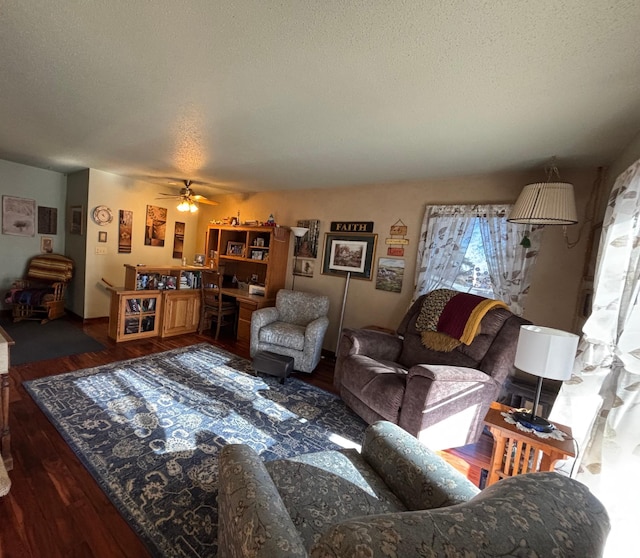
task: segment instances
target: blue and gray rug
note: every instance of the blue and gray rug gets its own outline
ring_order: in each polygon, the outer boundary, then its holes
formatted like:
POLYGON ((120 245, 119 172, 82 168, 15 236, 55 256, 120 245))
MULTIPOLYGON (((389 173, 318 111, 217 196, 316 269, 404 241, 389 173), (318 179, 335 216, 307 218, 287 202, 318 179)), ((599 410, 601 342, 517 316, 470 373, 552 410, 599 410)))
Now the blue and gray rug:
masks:
POLYGON ((24 383, 27 390, 91 473, 114 504, 155 556, 216 556, 217 520, 217 452, 228 443, 245 443, 259 451, 265 460, 340 447, 347 441, 360 445, 365 427, 364 422, 350 411, 339 398, 294 378, 281 385, 276 378, 253 377, 250 362, 206 343, 24 383))

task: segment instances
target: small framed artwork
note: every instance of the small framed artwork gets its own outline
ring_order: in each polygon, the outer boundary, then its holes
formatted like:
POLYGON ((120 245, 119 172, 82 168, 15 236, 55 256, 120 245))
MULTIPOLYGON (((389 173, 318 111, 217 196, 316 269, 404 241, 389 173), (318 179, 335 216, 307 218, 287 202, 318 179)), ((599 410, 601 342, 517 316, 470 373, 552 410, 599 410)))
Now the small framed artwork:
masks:
POLYGON ((194 265, 199 266, 204 266, 206 257, 205 258, 205 254, 195 254, 194 259, 194 265))
POLYGON ((69 215, 69 233, 72 234, 83 235, 83 206, 81 205, 70 206, 69 215))
POLYGON ((47 237, 43 236, 42 238, 41 236, 41 244, 40 249, 41 253, 45 254, 49 254, 53 253, 53 238, 51 237, 47 237))
POLYGON ((57 234, 57 208, 38 206, 38 234, 57 234))
POLYGON ((263 258, 263 251, 261 250, 252 250, 251 253, 251 259, 256 260, 262 260, 263 258))
POLYGON ((35 236, 36 222, 36 204, 35 200, 17 197, 2 195, 2 234, 25 236, 35 236))
POLYGON ((313 277, 315 268, 316 260, 313 258, 299 258, 294 258, 293 270, 293 274, 298 276, 309 277, 313 277))
POLYGON ((242 256, 244 251, 244 243, 240 242, 229 241, 227 244, 227 248, 226 255, 242 256))
POLYGON ((397 293, 401 293, 404 276, 405 263, 404 259, 386 258, 381 257, 378 261, 375 289, 397 293))
POLYGON ((107 232, 105 231, 99 231, 98 234, 98 242, 105 243, 107 242, 107 232))
POLYGON ((322 273, 332 275, 344 276, 349 272, 352 278, 372 280, 372 264, 377 242, 377 234, 371 234, 343 233, 331 232, 325 234, 325 238, 322 273))

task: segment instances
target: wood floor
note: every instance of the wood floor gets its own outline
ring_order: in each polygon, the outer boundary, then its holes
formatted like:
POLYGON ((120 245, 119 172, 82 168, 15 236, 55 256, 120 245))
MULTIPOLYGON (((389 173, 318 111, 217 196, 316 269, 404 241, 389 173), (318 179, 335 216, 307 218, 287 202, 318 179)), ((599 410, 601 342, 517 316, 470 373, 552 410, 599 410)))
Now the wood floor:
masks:
MULTIPOLYGON (((203 342, 209 342, 247 358, 249 348, 221 335, 220 342, 215 342, 211 336, 194 334, 165 339, 156 338, 116 344, 108 338, 106 320, 83 325, 80 320, 71 321, 107 347, 103 351, 20 365, 10 368, 11 403, 10 411, 11 442, 14 464, 10 476, 12 483, 10 494, 0 499, 0 558, 89 558, 148 557, 149 553, 100 488, 21 385, 23 381, 91 367, 203 342)), ((332 392, 333 362, 326 358, 312 375, 298 374, 299 378, 332 392)))

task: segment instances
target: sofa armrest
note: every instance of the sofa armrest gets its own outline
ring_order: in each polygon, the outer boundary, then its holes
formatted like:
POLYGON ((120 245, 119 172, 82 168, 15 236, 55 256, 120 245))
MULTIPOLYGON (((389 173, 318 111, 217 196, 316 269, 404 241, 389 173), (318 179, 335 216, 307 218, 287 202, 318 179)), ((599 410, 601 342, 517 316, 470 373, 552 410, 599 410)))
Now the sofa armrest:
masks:
POLYGON ((498 396, 499 386, 495 380, 480 370, 457 366, 421 364, 411 367, 408 372, 400 416, 398 424, 433 450, 457 447, 476 442, 482 432, 484 419, 491 403, 498 396))
POLYGON ((384 360, 396 362, 401 354, 403 340, 396 336, 386 333, 374 330, 362 329, 351 329, 345 328, 342 332, 339 348, 339 358, 355 355, 364 355, 376 360, 384 360))
POLYGON ((258 454, 248 446, 240 444, 226 445, 221 451, 219 457, 218 524, 218 557, 223 558, 232 558, 250 556, 257 558, 272 558, 276 556, 283 558, 306 557, 307 553, 302 540, 295 527, 279 494, 277 489, 258 454))
POLYGON ((310 551, 311 558, 380 558, 414 556, 561 556, 587 558, 598 558, 602 556, 610 529, 610 520, 601 502, 580 482, 553 472, 520 475, 502 480, 489 487, 470 501, 456 506, 434 510, 413 511, 354 518, 337 524, 323 534, 310 551))
POLYGON ((479 489, 439 456, 421 444, 415 437, 391 422, 379 421, 369 426, 365 433, 362 451, 362 456, 383 480, 396 496, 400 498, 409 510, 430 509, 448 506, 467 501, 478 493, 479 489))

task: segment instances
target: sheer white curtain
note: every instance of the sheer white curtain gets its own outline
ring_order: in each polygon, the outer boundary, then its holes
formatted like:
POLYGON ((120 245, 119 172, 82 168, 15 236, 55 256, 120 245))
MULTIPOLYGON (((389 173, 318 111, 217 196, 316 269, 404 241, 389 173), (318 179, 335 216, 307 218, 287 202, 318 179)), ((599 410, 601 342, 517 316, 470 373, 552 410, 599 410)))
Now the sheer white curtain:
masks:
POLYGON ((564 383, 552 414, 552 419, 572 426, 576 439, 582 441, 583 457, 576 477, 589 486, 607 508, 612 521, 612 528, 605 555, 609 557, 628 555, 637 545, 637 515, 640 502, 640 484, 636 478, 640 469, 640 307, 639 302, 640 280, 640 160, 618 177, 611 194, 604 220, 594 284, 593 310, 583 329, 584 336, 580 346, 572 381, 564 383))
POLYGON ((486 258, 496 297, 505 302, 515 314, 522 314, 526 295, 530 284, 530 276, 540 245, 541 227, 534 227, 530 232, 531 247, 525 249, 520 243, 526 230, 525 226, 508 223, 506 219, 511 209, 511 205, 488 205, 441 205, 427 206, 422 225, 416 265, 416 286, 413 299, 436 288, 450 288, 456 279, 466 254, 476 220, 480 224, 486 258))
POLYGON ((524 303, 529 290, 532 272, 539 250, 542 232, 542 226, 531 226, 528 235, 530 246, 524 247, 521 243, 526 230, 525 226, 508 222, 506 219, 513 206, 509 205, 487 205, 481 207, 484 217, 479 222, 487 264, 496 297, 509 305, 510 309, 514 314, 522 315, 524 311, 524 303))
POLYGON ((458 274, 469 244, 473 230, 474 220, 477 216, 476 206, 464 205, 433 205, 427 206, 422 224, 418 249, 416 271, 416 284, 413 300, 426 293, 438 288, 447 288, 451 286, 458 274))

